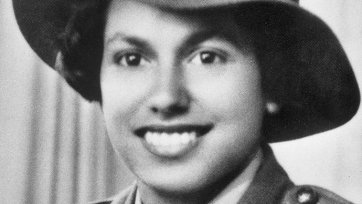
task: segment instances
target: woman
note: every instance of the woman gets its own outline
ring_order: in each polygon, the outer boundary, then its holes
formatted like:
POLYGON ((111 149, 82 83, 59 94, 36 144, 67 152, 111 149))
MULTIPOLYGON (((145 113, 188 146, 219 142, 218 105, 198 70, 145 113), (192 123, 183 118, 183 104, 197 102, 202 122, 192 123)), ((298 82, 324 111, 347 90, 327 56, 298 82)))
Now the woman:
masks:
POLYGON ((359 104, 359 91, 351 67, 336 37, 322 21, 299 7, 296 2, 289 0, 260 1, 256 0, 203 1, 121 0, 102 0, 66 2, 57 0, 42 1, 38 0, 26 1, 14 0, 14 8, 20 28, 31 46, 46 63, 53 67, 86 99, 99 102, 103 112, 107 131, 114 148, 137 178, 136 184, 105 203, 318 203, 349 203, 342 198, 326 190, 312 186, 295 186, 276 161, 267 143, 295 139, 337 127, 348 121, 355 113, 359 104))

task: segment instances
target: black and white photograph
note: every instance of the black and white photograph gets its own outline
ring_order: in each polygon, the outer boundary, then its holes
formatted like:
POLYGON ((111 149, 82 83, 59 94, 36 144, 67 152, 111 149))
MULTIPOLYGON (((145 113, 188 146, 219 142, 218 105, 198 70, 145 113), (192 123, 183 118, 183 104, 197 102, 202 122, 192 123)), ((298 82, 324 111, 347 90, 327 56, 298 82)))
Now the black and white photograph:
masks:
POLYGON ((362 83, 362 1, 356 0, 0 0, 0 204, 352 204, 362 204, 362 112, 360 107, 362 83))

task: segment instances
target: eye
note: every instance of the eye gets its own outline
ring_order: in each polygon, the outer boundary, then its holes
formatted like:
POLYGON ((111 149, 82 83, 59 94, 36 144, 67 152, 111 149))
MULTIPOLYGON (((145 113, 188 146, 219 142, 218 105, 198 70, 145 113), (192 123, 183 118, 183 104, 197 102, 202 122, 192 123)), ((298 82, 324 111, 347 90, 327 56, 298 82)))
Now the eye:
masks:
POLYGON ((141 54, 137 53, 128 53, 124 54, 116 55, 114 58, 114 62, 119 65, 122 66, 127 67, 131 67, 144 66, 147 61, 141 54))
POLYGON ((207 65, 223 63, 225 60, 225 58, 221 55, 215 52, 211 51, 203 51, 196 54, 196 55, 192 57, 191 62, 192 63, 198 65, 202 65, 200 64, 207 65))

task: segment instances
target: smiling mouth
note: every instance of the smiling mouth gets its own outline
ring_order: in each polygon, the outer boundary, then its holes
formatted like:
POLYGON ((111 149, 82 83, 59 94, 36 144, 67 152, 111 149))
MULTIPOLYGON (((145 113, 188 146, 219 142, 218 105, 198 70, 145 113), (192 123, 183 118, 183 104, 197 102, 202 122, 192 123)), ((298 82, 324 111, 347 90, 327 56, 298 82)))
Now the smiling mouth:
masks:
POLYGON ((163 134, 163 133, 168 135, 175 134, 191 133, 195 133, 197 137, 200 137, 204 135, 210 131, 213 127, 213 125, 212 124, 208 124, 206 125, 181 125, 169 126, 157 125, 147 126, 139 128, 134 131, 135 135, 140 136, 138 137, 143 137, 148 133, 163 134))
POLYGON ((181 156, 185 154, 195 147, 197 146, 199 140, 197 139, 207 134, 214 126, 210 124, 208 125, 187 125, 165 126, 147 126, 137 129, 134 133, 139 137, 143 139, 143 143, 146 148, 153 154, 161 157, 165 157, 172 158, 181 156))

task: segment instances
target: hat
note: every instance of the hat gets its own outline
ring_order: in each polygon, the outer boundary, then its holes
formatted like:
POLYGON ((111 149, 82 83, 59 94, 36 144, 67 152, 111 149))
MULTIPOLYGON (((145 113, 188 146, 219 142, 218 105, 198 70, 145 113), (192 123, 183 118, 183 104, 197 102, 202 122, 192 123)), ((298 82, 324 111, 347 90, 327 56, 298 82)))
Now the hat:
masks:
MULTIPOLYGON (((265 114, 263 125, 264 134, 268 142, 284 141, 299 138, 335 128, 349 121, 358 110, 360 99, 359 89, 351 66, 342 47, 331 29, 319 18, 299 6, 297 0, 147 0, 134 0, 168 9, 185 10, 192 10, 222 8, 231 8, 235 11, 237 20, 243 21, 251 28, 256 31, 256 35, 264 40, 257 43, 257 49, 264 51, 259 54, 262 59, 259 63, 262 68, 262 85, 268 99, 279 105, 278 111, 273 114, 265 114)), ((15 15, 21 31, 32 48, 46 64, 55 69, 55 63, 61 63, 58 56, 61 49, 55 42, 58 37, 65 29, 72 15, 73 10, 72 3, 87 2, 86 0, 13 0, 15 15)), ((68 82, 71 86, 75 87, 69 80, 68 82)))

